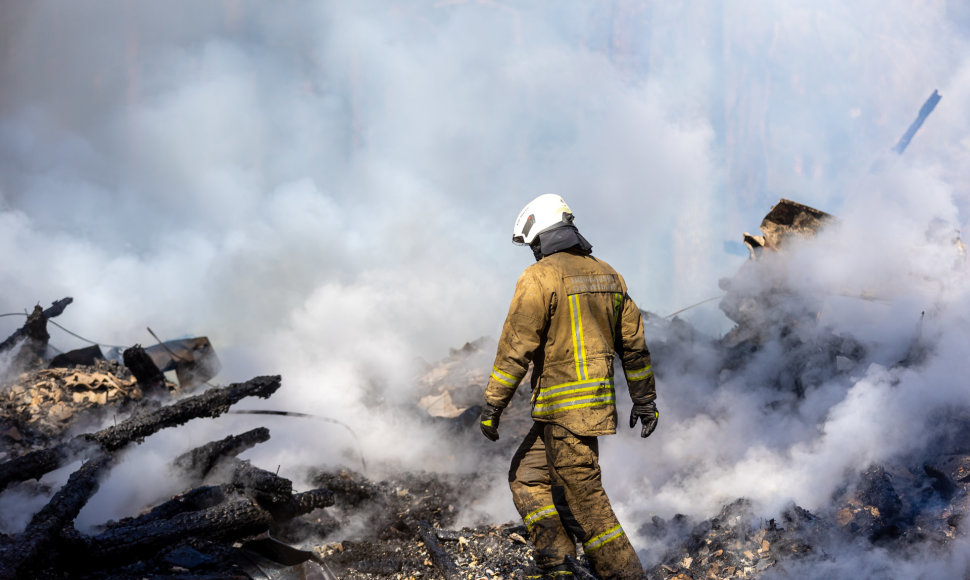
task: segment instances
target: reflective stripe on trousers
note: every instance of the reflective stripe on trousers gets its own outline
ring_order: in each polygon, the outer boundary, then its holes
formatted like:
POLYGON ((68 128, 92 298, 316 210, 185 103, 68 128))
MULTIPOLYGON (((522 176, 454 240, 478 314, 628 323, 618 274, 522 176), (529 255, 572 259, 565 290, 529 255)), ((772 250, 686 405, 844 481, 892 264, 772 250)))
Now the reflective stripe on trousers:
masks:
POLYGON ((533 511, 523 517, 523 522, 525 523, 527 530, 531 531, 532 527, 539 521, 546 518, 554 516, 558 517, 559 514, 554 505, 548 505, 533 511))
POLYGON ((592 552, 613 540, 625 534, 620 524, 616 526, 582 544, 586 553, 592 552))

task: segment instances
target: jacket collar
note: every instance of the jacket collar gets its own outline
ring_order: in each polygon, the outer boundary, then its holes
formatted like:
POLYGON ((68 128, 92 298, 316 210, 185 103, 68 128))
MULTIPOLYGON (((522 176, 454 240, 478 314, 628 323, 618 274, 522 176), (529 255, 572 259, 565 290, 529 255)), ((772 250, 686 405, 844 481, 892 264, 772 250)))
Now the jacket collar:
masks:
POLYGON ((533 242, 532 249, 537 261, 546 256, 565 250, 572 250, 583 255, 591 254, 592 246, 579 232, 575 225, 565 224, 554 229, 544 231, 537 236, 536 242, 533 242))

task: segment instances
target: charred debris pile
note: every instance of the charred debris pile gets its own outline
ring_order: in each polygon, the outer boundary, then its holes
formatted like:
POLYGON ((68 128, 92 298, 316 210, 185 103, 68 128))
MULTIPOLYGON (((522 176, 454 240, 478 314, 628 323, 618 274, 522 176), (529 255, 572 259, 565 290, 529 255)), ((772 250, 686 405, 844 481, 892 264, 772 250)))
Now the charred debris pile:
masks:
MULTIPOLYGON (((306 466, 309 490, 297 491, 292 481, 236 456, 271 437, 262 425, 203 445, 171 459, 172 475, 190 483, 183 492, 132 517, 107 522, 83 534, 75 528, 75 518, 125 451, 158 431, 224 413, 244 397, 269 397, 282 385, 280 376, 266 376, 218 388, 207 385, 220 366, 207 338, 171 341, 145 348, 136 345, 106 358, 97 347, 48 357, 46 324, 70 303, 69 297, 30 314, 25 325, 0 345, 0 368, 8 369, 0 381, 0 492, 51 497, 21 530, 0 537, 0 578, 377 578, 520 579, 534 556, 519 522, 459 528, 458 510, 494 483, 495 475, 403 473, 376 482, 356 471, 306 466), (46 473, 73 465, 68 482, 55 487, 41 479, 46 473)), ((928 447, 883 465, 858 465, 824 508, 811 512, 794 504, 772 520, 761 517, 745 497, 730 501, 712 518, 701 520, 681 515, 626 523, 651 548, 644 563, 651 578, 752 578, 782 576, 833 560, 845 544, 900 553, 943 554, 960 531, 970 504, 970 419, 955 411, 928 447)), ((819 210, 783 199, 765 216, 759 235, 743 235, 752 257, 734 277, 722 281, 721 309, 737 326, 716 340, 696 332, 686 321, 643 313, 658 378, 686 371, 684 351, 705 351, 706 374, 716 382, 743 375, 767 344, 783 345, 784 354, 758 374, 763 384, 750 386, 777 394, 769 405, 796 409, 807 393, 827 382, 845 380, 867 361, 866 345, 849 336, 829 333, 818 322, 819 302, 762 273, 762 263, 782 256, 788 243, 807 240, 839 220, 819 210)), ((468 344, 427 369, 417 381, 413 414, 466 441, 471 453, 501 454, 505 459, 530 426, 527 388, 504 416, 500 444, 485 446, 477 432, 478 405, 493 345, 481 341, 468 344)), ((918 336, 897 365, 917 369, 933 346, 918 336)), ((593 578, 581 561, 571 563, 578 578, 593 578)), ((376 393, 367 404, 384 405, 376 393)), ((964 252, 958 238, 953 250, 964 252)))
MULTIPOLYGON (((646 563, 651 578, 726 578, 801 577, 809 569, 812 577, 823 577, 827 565, 838 571, 837 560, 848 552, 885 551, 899 558, 926 561, 945 558, 955 537, 963 533, 970 503, 970 412, 953 409, 939 415, 937 434, 924 445, 881 464, 862 464, 847 474, 825 507, 811 512, 793 503, 775 519, 756 516, 748 499, 740 498, 725 505, 717 516, 700 522, 684 516, 640 522, 639 534, 648 543, 663 546, 654 562, 646 563)), ((682 353, 704 352, 709 369, 699 372, 718 385, 744 376, 747 389, 761 391, 766 402, 765 417, 768 422, 774 414, 798 413, 808 394, 826 384, 851 384, 872 362, 866 343, 846 333, 835 333, 819 320, 828 298, 796 287, 770 264, 787 260, 786 252, 800 244, 810 244, 825 229, 843 227, 838 219, 822 211, 782 198, 762 220, 760 235, 742 235, 751 257, 732 278, 721 280, 722 298, 719 307, 736 325, 719 340, 703 336, 684 321, 645 314, 645 326, 658 378, 686 372, 691 360, 682 353)), ((913 334, 908 348, 893 362, 881 362, 891 370, 917 372, 935 348, 934 339, 920 333, 927 311, 913 314, 913 334)), ((954 268, 966 269, 966 252, 957 230, 931 223, 926 239, 951 245, 954 268)), ((862 292, 850 299, 871 302, 874 296, 862 292)))
MULTIPOLYGON (((516 578, 532 558, 523 527, 513 524, 454 530, 458 504, 467 502, 467 494, 482 491, 487 482, 472 476, 413 473, 375 482, 354 471, 306 467, 310 490, 298 492, 291 481, 236 456, 271 438, 268 428, 259 427, 202 445, 171 459, 171 476, 190 483, 181 494, 119 521, 108 521, 83 534, 75 528, 75 519, 111 469, 124 460, 123 452, 161 430, 229 412, 232 405, 247 397, 268 398, 282 386, 280 376, 264 376, 218 388, 207 383, 219 369, 218 359, 206 337, 169 341, 143 349, 139 344, 107 356, 96 346, 49 357, 47 323, 72 302, 69 297, 46 309, 36 307, 23 326, 0 346, 5 373, 0 384, 0 493, 51 498, 21 529, 0 535, 0 578, 323 578, 516 578), (46 474, 64 468, 73 470, 65 484, 52 484, 43 479, 46 474)), ((414 411, 449 431, 463 431, 478 418, 475 407, 453 414, 455 403, 438 389, 446 375, 454 376, 472 344, 429 371, 421 386, 428 392, 414 411)))

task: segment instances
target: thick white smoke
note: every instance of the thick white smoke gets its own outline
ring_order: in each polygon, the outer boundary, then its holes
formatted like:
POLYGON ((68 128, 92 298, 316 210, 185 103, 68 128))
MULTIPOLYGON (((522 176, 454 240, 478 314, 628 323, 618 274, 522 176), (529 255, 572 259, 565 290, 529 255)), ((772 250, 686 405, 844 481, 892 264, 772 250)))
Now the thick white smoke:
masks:
MULTIPOLYGON (((968 156, 966 101, 970 90, 969 13, 956 2, 826 2, 669 3, 633 0, 521 5, 486 2, 171 2, 162 7, 106 0, 74 5, 43 1, 7 7, 0 23, 0 312, 12 312, 69 295, 76 301, 58 321, 82 335, 107 344, 151 343, 146 325, 163 337, 209 335, 224 362, 223 383, 279 372, 285 385, 270 406, 336 417, 358 432, 368 461, 410 468, 471 469, 477 460, 464 449, 444 449, 439 436, 395 409, 411 403, 421 360, 435 360, 470 339, 498 334, 515 279, 532 257, 509 243, 511 223, 522 205, 539 193, 556 192, 567 198, 595 252, 623 273, 640 307, 663 315, 720 293, 717 280, 738 270, 740 232, 754 230, 772 203, 785 196, 840 216, 842 225, 771 272, 822 302, 818 320, 829 330, 867 344, 867 364, 852 370, 852 381, 818 385, 797 405, 765 407, 780 395, 764 384, 789 353, 771 343, 741 372, 718 374, 716 352, 698 344, 681 349, 660 382, 661 428, 646 442, 626 430, 602 443, 606 482, 623 520, 641 521, 650 514, 711 516, 724 501, 746 495, 767 516, 792 499, 810 510, 822 505, 848 469, 916 449, 935 411, 968 404, 956 378, 964 375, 966 296, 961 275, 953 274, 951 245, 928 233, 964 225, 970 184, 963 172, 968 156), (933 88, 944 98, 902 157, 888 153, 933 88), (934 352, 918 371, 892 368, 911 346, 918 330, 934 352)), ((280 422, 261 456, 287 472, 305 464, 355 463, 346 431, 317 423, 280 422)), ((146 442, 146 461, 252 425, 240 417, 190 428, 193 437, 146 442)), ((683 315, 714 334, 730 326, 711 303, 683 315)), ((62 349, 84 345, 54 329, 52 343, 62 349)), ((495 513, 514 519, 510 501, 497 491, 495 513)), ((504 487, 504 463, 484 465, 504 487)), ((136 472, 113 474, 120 490, 136 472)), ((20 323, 3 317, 0 335, 20 323)))

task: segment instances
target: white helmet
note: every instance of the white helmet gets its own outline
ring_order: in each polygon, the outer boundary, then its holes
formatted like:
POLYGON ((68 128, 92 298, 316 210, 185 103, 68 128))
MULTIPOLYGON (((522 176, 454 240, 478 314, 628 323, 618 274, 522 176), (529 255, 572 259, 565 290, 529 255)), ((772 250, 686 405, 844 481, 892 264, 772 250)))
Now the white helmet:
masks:
POLYGON ((527 204, 518 216, 514 224, 513 233, 513 242, 520 245, 531 244, 540 233, 564 223, 571 223, 573 218, 572 212, 561 196, 554 194, 544 194, 537 197, 527 204))

